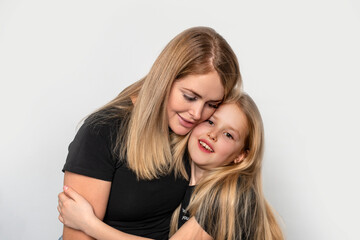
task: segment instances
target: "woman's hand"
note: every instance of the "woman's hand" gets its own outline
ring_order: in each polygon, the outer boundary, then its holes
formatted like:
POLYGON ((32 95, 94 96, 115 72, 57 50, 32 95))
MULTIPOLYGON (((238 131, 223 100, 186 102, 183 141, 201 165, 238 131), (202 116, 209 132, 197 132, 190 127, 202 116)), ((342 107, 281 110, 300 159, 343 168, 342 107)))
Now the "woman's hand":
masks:
POLYGON ((61 192, 58 196, 58 204, 57 208, 60 214, 58 218, 62 223, 68 227, 85 232, 88 228, 92 221, 97 220, 97 218, 94 213, 93 209, 89 202, 83 197, 71 188, 64 185, 64 192, 61 192))

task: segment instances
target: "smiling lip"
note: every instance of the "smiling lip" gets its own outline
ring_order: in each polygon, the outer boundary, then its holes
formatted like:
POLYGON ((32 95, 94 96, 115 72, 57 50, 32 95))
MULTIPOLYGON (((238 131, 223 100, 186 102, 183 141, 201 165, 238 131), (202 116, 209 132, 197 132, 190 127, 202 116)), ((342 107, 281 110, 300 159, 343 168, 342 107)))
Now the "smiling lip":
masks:
POLYGON ((214 153, 213 147, 205 140, 203 139, 199 139, 198 142, 198 146, 200 149, 202 151, 206 153, 214 153), (201 145, 200 141, 208 145, 212 150, 212 151, 208 149, 207 149, 203 146, 201 145))
POLYGON ((187 128, 192 128, 195 124, 195 122, 192 122, 188 121, 182 117, 178 114, 180 124, 184 127, 187 128))

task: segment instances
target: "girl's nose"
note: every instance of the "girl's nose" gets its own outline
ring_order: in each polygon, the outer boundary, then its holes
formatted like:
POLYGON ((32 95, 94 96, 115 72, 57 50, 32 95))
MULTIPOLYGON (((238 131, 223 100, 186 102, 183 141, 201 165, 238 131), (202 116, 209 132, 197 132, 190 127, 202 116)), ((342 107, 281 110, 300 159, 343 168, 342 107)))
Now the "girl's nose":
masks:
POLYGON ((207 134, 209 138, 215 142, 217 141, 217 137, 215 133, 210 132, 207 134))

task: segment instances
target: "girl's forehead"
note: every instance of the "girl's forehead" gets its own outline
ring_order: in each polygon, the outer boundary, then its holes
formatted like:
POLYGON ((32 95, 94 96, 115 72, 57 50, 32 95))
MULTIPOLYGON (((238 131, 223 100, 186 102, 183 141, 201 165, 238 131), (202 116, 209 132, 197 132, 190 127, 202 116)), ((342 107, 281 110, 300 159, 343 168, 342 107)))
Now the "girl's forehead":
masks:
POLYGON ((242 111, 236 103, 222 103, 216 110, 213 115, 220 120, 223 119, 225 120, 227 117, 235 114, 236 115, 240 115, 240 111, 242 114, 242 111))
POLYGON ((222 125, 225 128, 229 128, 233 129, 237 131, 242 135, 247 131, 247 119, 245 114, 236 103, 225 103, 220 105, 218 109, 214 112, 213 116, 212 116, 217 123, 222 125))

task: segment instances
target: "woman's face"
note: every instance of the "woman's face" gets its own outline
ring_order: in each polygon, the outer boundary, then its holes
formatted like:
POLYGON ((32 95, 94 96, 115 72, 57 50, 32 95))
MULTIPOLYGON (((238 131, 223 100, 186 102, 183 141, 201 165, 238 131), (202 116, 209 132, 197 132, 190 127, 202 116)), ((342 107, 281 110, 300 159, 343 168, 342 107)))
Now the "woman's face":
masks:
POLYGON ((171 88, 167 106, 167 111, 169 126, 173 132, 179 135, 185 135, 197 124, 209 118, 213 113, 222 100, 224 95, 224 88, 221 82, 221 79, 216 71, 214 71, 201 75, 189 75, 175 81, 171 88))
POLYGON ((188 143, 188 148, 191 158, 198 167, 205 170, 209 170, 213 168, 229 164, 233 162, 238 163, 244 158, 246 154, 243 150, 245 140, 248 134, 248 129, 246 116, 240 108, 235 103, 231 103, 227 104, 222 104, 208 120, 196 126, 191 133, 188 143))

